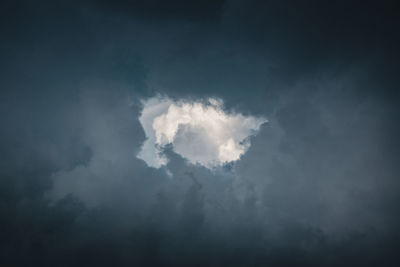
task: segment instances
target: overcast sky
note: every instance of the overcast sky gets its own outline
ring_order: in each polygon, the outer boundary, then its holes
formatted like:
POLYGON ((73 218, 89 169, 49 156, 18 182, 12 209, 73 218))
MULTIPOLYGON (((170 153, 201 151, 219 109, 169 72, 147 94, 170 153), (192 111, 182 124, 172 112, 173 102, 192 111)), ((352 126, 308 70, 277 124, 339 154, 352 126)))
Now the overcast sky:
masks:
POLYGON ((399 266, 400 187, 399 42, 400 23, 394 1, 344 1, 158 0, 5 1, 0 4, 0 266, 372 266, 399 266))

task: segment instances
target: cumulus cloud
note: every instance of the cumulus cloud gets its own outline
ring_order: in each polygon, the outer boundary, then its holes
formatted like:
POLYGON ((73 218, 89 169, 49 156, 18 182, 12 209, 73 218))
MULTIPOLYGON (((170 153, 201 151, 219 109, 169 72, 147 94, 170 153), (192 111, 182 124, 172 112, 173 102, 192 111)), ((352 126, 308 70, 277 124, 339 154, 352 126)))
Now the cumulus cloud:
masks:
POLYGON ((265 118, 249 116, 235 113, 226 113, 223 109, 223 100, 211 98, 206 101, 174 101, 168 98, 154 97, 143 102, 143 108, 142 113, 139 119, 147 137, 137 158, 143 159, 149 166, 159 168, 167 163, 167 159, 163 154, 163 148, 167 145, 171 144, 174 151, 179 154, 193 164, 200 164, 206 167, 210 168, 222 165, 239 159, 247 150, 250 146, 249 137, 255 134, 263 123, 268 122, 265 118))

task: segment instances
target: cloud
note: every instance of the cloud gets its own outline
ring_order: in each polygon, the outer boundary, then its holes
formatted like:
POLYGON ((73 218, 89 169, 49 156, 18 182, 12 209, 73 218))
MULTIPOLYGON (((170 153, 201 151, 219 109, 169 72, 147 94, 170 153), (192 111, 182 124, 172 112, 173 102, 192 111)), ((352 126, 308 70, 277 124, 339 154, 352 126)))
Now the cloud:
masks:
POLYGON ((159 168, 167 163, 167 159, 163 153, 163 148, 167 145, 172 144, 174 151, 179 154, 193 164, 200 164, 209 168, 220 166, 224 164, 238 160, 247 151, 250 146, 249 137, 255 134, 263 123, 268 122, 265 118, 249 116, 233 113, 226 113, 223 109, 223 100, 211 98, 206 101, 174 101, 168 98, 154 97, 143 102, 144 107, 141 115, 139 119, 145 132, 147 139, 137 157, 143 159, 149 166, 159 168))

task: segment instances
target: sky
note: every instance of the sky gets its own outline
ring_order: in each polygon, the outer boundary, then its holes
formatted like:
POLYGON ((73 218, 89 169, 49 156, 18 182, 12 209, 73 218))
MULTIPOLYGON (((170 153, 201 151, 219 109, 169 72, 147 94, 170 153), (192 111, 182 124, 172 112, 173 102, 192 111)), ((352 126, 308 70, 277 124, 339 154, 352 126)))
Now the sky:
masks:
POLYGON ((0 4, 0 266, 381 266, 399 266, 400 229, 399 94, 399 41, 400 23, 395 1, 237 0, 156 0, 6 1, 0 4))

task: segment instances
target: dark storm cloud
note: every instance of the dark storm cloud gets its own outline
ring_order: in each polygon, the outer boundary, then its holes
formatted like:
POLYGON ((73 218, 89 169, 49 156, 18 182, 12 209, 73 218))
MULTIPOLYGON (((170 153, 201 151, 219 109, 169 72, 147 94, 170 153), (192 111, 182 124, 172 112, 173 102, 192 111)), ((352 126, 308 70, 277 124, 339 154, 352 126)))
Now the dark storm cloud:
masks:
POLYGON ((166 1, 158 0, 143 1, 133 0, 119 0, 117 1, 90 1, 88 2, 107 11, 118 12, 134 18, 140 18, 150 20, 168 19, 189 20, 189 21, 194 20, 205 21, 218 19, 221 14, 224 2, 224 0, 208 0, 204 1, 196 0, 188 2, 189 1, 179 0, 166 1))
POLYGON ((0 136, 0 262, 6 266, 169 266, 354 266, 397 266, 399 261, 396 255, 399 240, 398 119, 398 39, 399 22, 394 2, 356 1, 230 1, 117 1, 1 2, 0 120, 2 125, 0 136), (169 147, 165 151, 169 161, 166 167, 159 169, 150 168, 135 156, 146 138, 138 120, 141 108, 140 99, 150 97, 157 93, 180 99, 202 99, 213 96, 222 98, 230 111, 266 116, 269 121, 251 141, 251 147, 239 162, 214 171, 189 164, 169 147))

